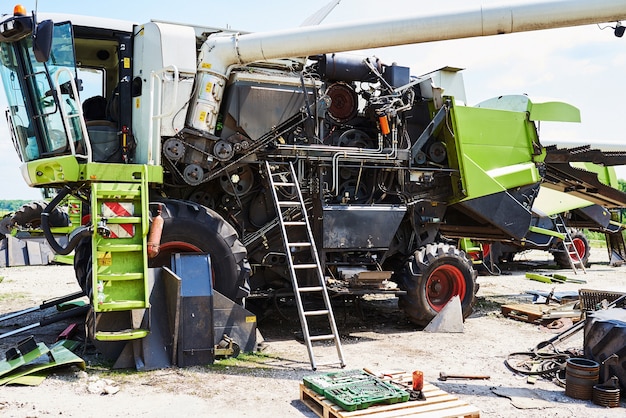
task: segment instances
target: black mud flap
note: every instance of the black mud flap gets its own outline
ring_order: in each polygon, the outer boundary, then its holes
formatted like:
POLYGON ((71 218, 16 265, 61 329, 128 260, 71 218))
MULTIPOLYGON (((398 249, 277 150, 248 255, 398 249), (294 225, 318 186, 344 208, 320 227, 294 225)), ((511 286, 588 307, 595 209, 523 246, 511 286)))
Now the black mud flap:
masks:
MULTIPOLYGON (((461 237, 471 237, 476 235, 485 236, 490 236, 494 234, 494 228, 500 231, 505 237, 520 240, 527 234, 531 221, 532 215, 530 209, 539 189, 539 183, 516 190, 505 191, 461 202, 453 206, 459 212, 463 212, 472 219, 477 227, 473 229, 472 223, 459 222, 459 232, 461 237), (484 231, 480 231, 480 225, 484 231)), ((441 229, 448 229, 446 225, 441 229)), ((451 219, 446 219, 447 223, 451 219)))

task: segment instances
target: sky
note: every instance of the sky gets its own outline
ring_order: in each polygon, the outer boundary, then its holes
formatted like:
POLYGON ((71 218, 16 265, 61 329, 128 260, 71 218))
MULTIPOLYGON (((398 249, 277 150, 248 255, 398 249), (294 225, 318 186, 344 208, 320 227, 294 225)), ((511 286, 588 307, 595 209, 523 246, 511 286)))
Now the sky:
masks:
MULTIPOLYGON (((394 62, 411 68, 412 75, 419 75, 447 66, 462 68, 468 105, 473 105, 490 98, 505 94, 527 94, 531 97, 556 99, 570 103, 581 110, 582 123, 541 123, 540 139, 544 143, 573 143, 588 144, 607 150, 626 150, 624 135, 626 120, 623 107, 626 90, 623 67, 626 63, 626 38, 616 38, 611 27, 614 23, 577 27, 394 47, 359 52, 366 56, 375 55, 387 64, 394 62)), ((275 0, 268 2, 245 0, 216 1, 178 0, 174 2, 161 0, 133 1, 108 0, 104 2, 65 0, 21 1, 28 11, 38 8, 39 12, 67 13, 112 18, 144 23, 152 19, 259 32, 297 27, 309 17, 327 4, 329 0, 310 0, 306 2, 287 0, 275 0)), ((501 4, 519 4, 521 0, 440 0, 436 2, 419 2, 412 0, 342 0, 323 23, 334 23, 413 15, 426 15, 501 4)), ((26 187, 19 170, 20 162, 10 140, 4 117, 0 117, 0 199, 41 199, 40 191, 26 187)), ((618 178, 626 179, 626 167, 617 167, 618 178)), ((11 6, 5 3, 0 13, 12 13, 11 6)), ((3 92, 0 96, 0 109, 7 107, 3 92)), ((534 3, 539 0, 529 0, 522 3, 534 3)))

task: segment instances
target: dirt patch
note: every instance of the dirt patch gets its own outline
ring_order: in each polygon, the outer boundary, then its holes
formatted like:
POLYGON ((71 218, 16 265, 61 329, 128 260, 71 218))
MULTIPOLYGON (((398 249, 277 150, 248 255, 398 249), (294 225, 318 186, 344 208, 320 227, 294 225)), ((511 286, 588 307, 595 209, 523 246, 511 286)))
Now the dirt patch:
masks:
MULTIPOLYGON (((505 367, 504 361, 509 353, 527 350, 563 331, 502 317, 501 304, 531 301, 528 290, 555 291, 577 290, 583 288, 626 292, 626 267, 607 266, 605 249, 595 249, 587 274, 555 269, 547 262, 550 257, 542 253, 531 253, 499 276, 480 276, 477 309, 465 322, 462 333, 428 333, 415 328, 397 308, 397 299, 373 297, 356 304, 350 301, 338 304, 335 310, 348 369, 372 368, 378 370, 422 370, 426 381, 480 409, 482 417, 569 417, 573 416, 602 417, 624 416, 623 407, 610 409, 567 397, 563 389, 553 381, 540 378, 533 384, 505 367), (558 273, 586 280, 586 284, 548 284, 528 280, 523 274, 531 265, 536 272, 558 273), (490 380, 437 380, 441 371, 449 373, 488 374, 490 380)), ((259 319, 259 328, 268 346, 262 353, 242 354, 236 359, 221 360, 210 366, 166 369, 147 372, 112 371, 97 352, 88 349, 80 354, 87 362, 86 372, 73 368, 60 369, 36 387, 5 386, 0 393, 0 415, 10 417, 36 417, 54 415, 69 417, 128 416, 162 417, 175 415, 256 417, 317 416, 299 400, 299 384, 304 377, 312 374, 306 348, 298 339, 300 328, 293 305, 283 303, 267 316, 259 319)), ((68 266, 0 268, 0 315, 39 305, 42 301, 78 291, 72 267, 68 266)), ((67 325, 66 321, 0 339, 1 353, 27 335, 34 335, 37 340, 50 344, 67 325)), ((39 321, 42 313, 36 312, 13 320, 0 322, 2 333, 39 321)), ((319 365, 336 358, 335 347, 323 347, 316 351, 319 365)), ((563 343, 562 348, 582 348, 582 332, 563 343)), ((332 367, 320 367, 319 372, 339 370, 332 367)))

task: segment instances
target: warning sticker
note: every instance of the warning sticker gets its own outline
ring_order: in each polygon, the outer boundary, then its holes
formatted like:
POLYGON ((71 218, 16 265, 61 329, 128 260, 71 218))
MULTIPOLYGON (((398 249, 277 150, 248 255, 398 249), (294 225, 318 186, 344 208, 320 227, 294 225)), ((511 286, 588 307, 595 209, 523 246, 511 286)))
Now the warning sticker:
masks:
MULTIPOLYGON (((103 217, 108 218, 131 217, 134 213, 134 207, 133 203, 127 202, 103 202, 101 209, 101 213, 103 217)), ((109 223, 107 226, 110 232, 109 238, 131 238, 135 236, 135 224, 113 224, 109 223)))

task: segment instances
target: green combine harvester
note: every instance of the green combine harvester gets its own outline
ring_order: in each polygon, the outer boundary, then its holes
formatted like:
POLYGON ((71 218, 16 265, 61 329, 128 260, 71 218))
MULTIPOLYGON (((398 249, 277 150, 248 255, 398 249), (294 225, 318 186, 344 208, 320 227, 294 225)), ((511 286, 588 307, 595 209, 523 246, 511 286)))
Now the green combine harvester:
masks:
MULTIPOLYGON (((41 226, 55 252, 74 255, 76 278, 93 305, 88 328, 94 341, 131 341, 145 338, 151 331, 134 320, 141 312, 165 309, 150 303, 149 270, 167 266, 181 253, 210 254, 213 290, 259 314, 276 299, 295 298, 309 352, 313 341, 334 340, 342 364, 341 349, 329 300, 334 294, 345 298, 374 293, 390 293, 388 282, 396 282, 400 306, 416 325, 426 326, 453 296, 459 296, 464 318, 471 314, 476 298, 476 271, 466 253, 450 242, 458 238, 521 243, 526 238, 534 218, 533 205, 543 184, 566 191, 572 178, 556 169, 573 160, 569 151, 542 147, 536 125, 540 121, 578 122, 579 110, 563 102, 541 102, 522 95, 467 106, 461 71, 450 67, 414 75, 409 67, 341 52, 370 48, 626 20, 626 3, 613 0, 594 2, 578 0, 490 8, 382 21, 309 26, 266 33, 243 33, 228 29, 155 21, 142 24, 100 18, 45 14, 29 15, 19 8, 0 20, 0 73, 9 105, 8 119, 15 148, 23 162, 22 177, 32 187, 56 189, 57 195, 42 213, 41 226), (82 202, 82 219, 62 246, 50 231, 49 214, 69 196, 82 202), (308 320, 328 318, 329 332, 311 336, 308 320), (310 300, 319 303, 316 309, 306 310, 310 300), (454 20, 454 32, 445 23, 454 20)), ((595 151, 599 164, 624 164, 626 158, 595 151)), ((583 171, 592 186, 574 190, 585 195, 600 183, 595 174, 583 171)), ((611 205, 626 205, 626 194, 611 190, 611 205)))

